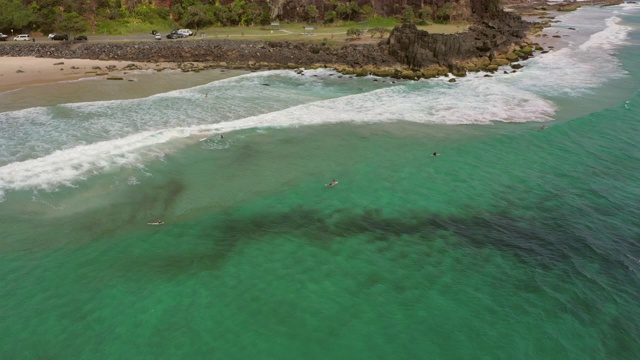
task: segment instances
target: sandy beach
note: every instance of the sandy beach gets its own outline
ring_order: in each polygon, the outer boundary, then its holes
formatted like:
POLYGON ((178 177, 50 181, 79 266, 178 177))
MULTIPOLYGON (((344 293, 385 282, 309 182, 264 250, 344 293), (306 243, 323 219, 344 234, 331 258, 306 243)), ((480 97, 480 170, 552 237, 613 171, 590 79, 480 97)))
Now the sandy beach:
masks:
MULTIPOLYGON (((181 69, 180 64, 171 62, 144 62, 109 60, 73 59, 54 58, 32 57, 12 57, 2 56, 0 60, 0 93, 34 85, 76 80, 86 78, 97 78, 106 79, 110 77, 121 77, 133 71, 148 71, 168 69, 181 69)), ((546 31, 536 34, 529 34, 529 39, 547 49, 557 48, 563 44, 560 40, 550 36, 546 31)), ((526 20, 534 22, 539 19, 530 15, 526 20)), ((201 63, 195 59, 192 63, 201 63)))
POLYGON ((26 57, 1 57, 0 62, 0 92, 11 90, 30 85, 48 83, 100 76, 105 77, 111 75, 118 75, 123 73, 122 68, 130 64, 135 64, 138 69, 147 70, 174 67, 170 64, 160 63, 146 63, 126 61, 109 61, 82 59, 61 59, 26 57), (109 65, 116 66, 114 70, 106 69, 109 65))

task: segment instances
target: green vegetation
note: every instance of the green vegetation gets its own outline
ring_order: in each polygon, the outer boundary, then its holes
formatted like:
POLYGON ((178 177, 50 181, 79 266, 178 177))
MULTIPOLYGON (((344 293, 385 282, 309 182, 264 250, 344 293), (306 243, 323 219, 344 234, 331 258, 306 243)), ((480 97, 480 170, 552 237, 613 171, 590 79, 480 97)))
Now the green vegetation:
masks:
MULTIPOLYGON (((117 35, 136 33, 148 33, 152 30, 165 31, 176 28, 192 28, 196 34, 202 31, 213 32, 212 28, 233 27, 246 27, 243 31, 248 34, 254 29, 267 27, 274 21, 289 24, 353 28, 352 35, 359 30, 361 35, 374 28, 390 28, 401 22, 413 22, 419 25, 471 20, 459 17, 470 12, 461 10, 459 3, 436 0, 424 0, 420 6, 395 3, 391 6, 382 6, 376 1, 367 2, 348 0, 332 0, 296 2, 281 0, 168 0, 161 1, 146 0, 0 0, 0 31, 7 33, 52 32, 83 33, 117 35)), ((471 0, 471 7, 486 12, 499 7, 500 0, 471 0)))
POLYGON ((378 27, 374 28, 369 31, 370 35, 372 38, 377 35, 378 36, 381 38, 390 33, 390 30, 386 28, 382 27, 378 27))
POLYGON ((360 28, 349 28, 346 33, 347 37, 352 38, 358 38, 362 36, 363 32, 364 31, 360 28))

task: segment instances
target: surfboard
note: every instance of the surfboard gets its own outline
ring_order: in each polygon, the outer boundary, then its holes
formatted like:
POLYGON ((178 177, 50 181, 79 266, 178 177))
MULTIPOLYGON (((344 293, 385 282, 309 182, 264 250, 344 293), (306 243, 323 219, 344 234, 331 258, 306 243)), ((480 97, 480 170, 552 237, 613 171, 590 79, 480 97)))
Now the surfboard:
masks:
POLYGON ((159 222, 161 223, 155 222, 149 222, 146 224, 151 225, 162 225, 165 223, 163 222, 159 222))

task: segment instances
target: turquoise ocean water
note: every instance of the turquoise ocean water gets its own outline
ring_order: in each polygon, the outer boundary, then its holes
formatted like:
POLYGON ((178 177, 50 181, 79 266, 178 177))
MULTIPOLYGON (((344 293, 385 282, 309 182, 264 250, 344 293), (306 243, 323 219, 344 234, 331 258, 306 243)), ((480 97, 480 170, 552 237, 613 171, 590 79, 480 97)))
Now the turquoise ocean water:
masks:
POLYGON ((450 84, 446 78, 411 82, 369 77, 351 78, 327 70, 255 72, 226 77, 212 71, 195 74, 141 74, 139 83, 107 84, 91 81, 36 86, 0 94, 0 357, 4 359, 638 359, 640 345, 640 5, 586 7, 565 15, 546 33, 563 35, 555 51, 529 59, 517 73, 473 74, 450 84), (161 227, 145 224, 158 219, 166 221, 161 227), (340 182, 336 187, 323 186, 334 178, 340 182))

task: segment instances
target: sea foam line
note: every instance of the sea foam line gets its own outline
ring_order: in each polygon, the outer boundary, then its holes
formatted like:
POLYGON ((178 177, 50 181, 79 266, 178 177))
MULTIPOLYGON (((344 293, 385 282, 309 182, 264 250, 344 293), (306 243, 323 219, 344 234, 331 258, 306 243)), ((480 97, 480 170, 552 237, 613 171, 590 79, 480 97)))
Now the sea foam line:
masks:
MULTIPOLYGON (((347 122, 371 123, 375 122, 408 121, 423 123, 458 124, 486 124, 496 121, 548 121, 555 112, 555 105, 541 96, 550 94, 560 94, 567 89, 586 89, 621 73, 614 57, 605 52, 590 50, 621 45, 629 30, 613 17, 606 21, 605 29, 593 35, 577 49, 564 49, 532 59, 521 72, 484 79, 483 74, 471 74, 453 84, 436 80, 413 82, 359 94, 308 103, 239 119, 229 119, 213 124, 175 124, 168 122, 160 129, 147 129, 115 139, 80 145, 33 159, 15 162, 0 167, 0 194, 8 190, 41 189, 51 191, 62 185, 72 186, 77 182, 96 173, 106 172, 120 167, 137 166, 159 156, 176 144, 176 139, 254 128, 314 125, 347 122), (603 59, 614 66, 603 70, 603 59)), ((191 97, 205 88, 181 90, 150 97, 191 97)), ((259 83, 266 73, 254 73, 240 78, 254 84, 259 83)), ((96 107, 113 105, 103 102, 99 104, 70 105, 70 107, 96 107)), ((299 77, 293 71, 280 71, 280 75, 299 77)), ((238 78, 230 78, 217 83, 234 83, 238 78)), ((316 82, 311 76, 306 78, 316 82)), ((140 99, 129 101, 135 103, 140 99)))
POLYGON ((410 121, 426 123, 470 123, 487 123, 498 120, 507 121, 517 109, 522 115, 517 121, 546 120, 553 111, 553 104, 524 91, 519 91, 497 84, 490 85, 485 79, 465 79, 466 86, 437 86, 433 89, 422 87, 415 89, 404 87, 394 87, 376 90, 371 92, 294 106, 286 109, 220 123, 181 127, 142 132, 117 139, 76 146, 70 149, 58 150, 46 156, 12 163, 0 167, 0 191, 34 189, 51 191, 60 186, 73 186, 75 182, 85 179, 94 174, 110 171, 114 169, 139 165, 161 155, 174 144, 176 139, 207 136, 215 133, 228 132, 254 128, 302 126, 350 122, 365 123, 399 121, 410 121), (459 101, 469 91, 469 87, 473 87, 494 99, 474 97, 459 101))
POLYGON ((578 47, 582 50, 611 50, 619 47, 625 44, 626 39, 628 38, 628 34, 632 29, 631 27, 619 24, 623 21, 619 17, 614 16, 605 20, 606 27, 604 30, 591 35, 589 39, 578 47))

